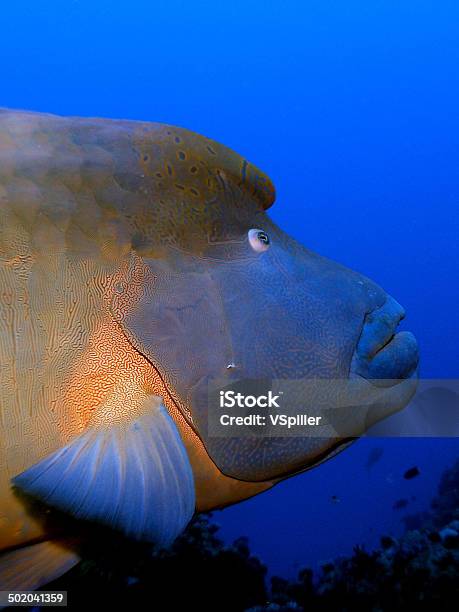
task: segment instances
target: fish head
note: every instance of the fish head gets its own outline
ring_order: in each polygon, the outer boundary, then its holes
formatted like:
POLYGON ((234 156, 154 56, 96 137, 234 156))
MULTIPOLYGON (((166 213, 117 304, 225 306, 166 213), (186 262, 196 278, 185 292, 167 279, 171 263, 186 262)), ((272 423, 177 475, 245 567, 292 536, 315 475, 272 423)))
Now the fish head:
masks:
POLYGON ((161 251, 148 251, 148 240, 139 240, 138 263, 131 267, 143 270, 135 299, 119 320, 132 344, 154 365, 169 392, 170 398, 203 443, 210 458, 224 475, 252 482, 283 478, 314 466, 363 433, 376 422, 406 406, 416 388, 419 349, 412 333, 396 331, 405 311, 385 290, 363 275, 310 250, 278 227, 266 212, 274 199, 274 189, 266 176, 237 156, 238 173, 226 163, 204 167, 211 193, 202 185, 194 190, 199 194, 168 202, 163 221, 169 232, 161 251), (216 380, 221 389, 247 381, 283 381, 291 390, 286 411, 310 413, 323 403, 331 384, 343 385, 365 396, 364 407, 348 397, 337 419, 331 419, 329 424, 310 436, 287 436, 246 437, 214 435, 208 419, 220 409, 210 401, 210 388, 216 380), (310 381, 319 381, 317 388, 310 381))

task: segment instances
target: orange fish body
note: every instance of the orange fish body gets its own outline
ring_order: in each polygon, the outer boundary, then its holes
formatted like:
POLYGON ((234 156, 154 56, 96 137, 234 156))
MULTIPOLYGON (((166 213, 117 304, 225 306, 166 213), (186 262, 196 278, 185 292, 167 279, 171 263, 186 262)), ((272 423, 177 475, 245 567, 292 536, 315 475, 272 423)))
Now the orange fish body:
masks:
MULTIPOLYGON (((0 292, 1 433, 0 444, 0 550, 10 551, 48 538, 42 515, 34 513, 11 486, 11 479, 65 445, 95 423, 129 420, 146 397, 161 396, 176 421, 193 465, 198 511, 224 505, 268 488, 272 483, 244 483, 224 476, 209 458, 199 438, 175 406, 156 370, 146 358, 133 348, 109 311, 113 296, 125 273, 136 237, 135 225, 121 209, 126 197, 136 198, 116 181, 116 155, 124 156, 127 145, 135 168, 130 170, 145 179, 146 189, 167 191, 160 181, 172 181, 168 173, 172 169, 178 175, 175 139, 187 131, 164 126, 130 122, 66 119, 44 115, 3 111, 0 115, 0 292), (156 166, 149 169, 146 150, 151 157, 151 141, 157 154, 163 146, 165 159, 156 159, 156 166), (107 128, 112 134, 99 146, 93 142, 107 128)), ((189 162, 192 168, 211 155, 205 148, 210 141, 202 139, 203 157, 189 162)), ((140 278, 142 274, 141 259, 134 255, 140 278)), ((135 300, 135 285, 125 301, 135 300)), ((143 223, 152 222, 146 212, 143 223)))
POLYGON ((73 118, 0 110, 0 587, 31 589, 53 580, 78 561, 78 525, 97 524, 135 540, 168 547, 196 512, 222 507, 262 492, 283 478, 313 467, 338 452, 376 421, 406 406, 416 387, 417 347, 412 334, 394 332, 404 310, 374 282, 306 249, 277 227, 265 212, 275 200, 271 180, 242 157, 222 145, 184 129, 144 122, 73 118), (208 380, 269 379, 294 381, 299 388, 314 378, 352 381, 369 390, 372 401, 365 413, 349 412, 345 435, 336 430, 331 418, 314 435, 294 438, 279 435, 265 438, 209 435, 207 393, 208 380), (388 385, 373 384, 372 379, 391 379, 388 385))

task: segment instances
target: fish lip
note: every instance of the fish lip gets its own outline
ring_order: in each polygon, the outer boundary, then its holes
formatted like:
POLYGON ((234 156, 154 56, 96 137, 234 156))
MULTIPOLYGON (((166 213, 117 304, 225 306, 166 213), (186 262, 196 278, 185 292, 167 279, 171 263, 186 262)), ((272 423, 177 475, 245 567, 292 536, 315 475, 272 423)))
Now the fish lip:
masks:
POLYGON ((351 378, 357 376, 365 378, 378 387, 391 386, 410 378, 417 373, 419 362, 419 354, 416 340, 410 332, 397 332, 400 323, 405 317, 405 310, 389 295, 384 304, 369 312, 365 315, 360 336, 356 345, 352 359, 349 374, 351 378))
POLYGON ((369 379, 376 387, 387 387, 392 386, 406 380, 419 377, 419 352, 417 343, 415 337, 409 332, 400 332, 393 335, 390 341, 378 350, 370 363, 370 375, 369 379), (399 373, 386 378, 379 378, 371 374, 372 367, 376 362, 380 355, 384 360, 385 354, 394 355, 397 350, 397 343, 407 354, 401 363, 399 373))
POLYGON ((389 297, 383 305, 374 309, 366 314, 364 320, 361 334, 355 351, 365 358, 371 359, 380 351, 386 347, 394 338, 400 323, 405 317, 405 311, 393 298, 389 297), (365 333, 369 327, 374 327, 374 332, 371 338, 365 338, 365 333))
POLYGON ((394 320, 392 325, 392 329, 384 336, 382 336, 379 342, 376 347, 376 351, 375 349, 370 356, 371 359, 375 357, 381 351, 387 347, 394 339, 397 334, 397 330, 401 321, 394 320))

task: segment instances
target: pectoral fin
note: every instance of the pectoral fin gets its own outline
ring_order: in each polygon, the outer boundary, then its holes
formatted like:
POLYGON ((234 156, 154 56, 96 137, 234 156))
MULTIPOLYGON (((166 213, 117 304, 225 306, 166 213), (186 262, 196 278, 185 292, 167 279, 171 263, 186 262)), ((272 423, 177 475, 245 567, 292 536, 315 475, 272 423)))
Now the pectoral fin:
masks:
POLYGON ((22 590, 35 590, 56 579, 69 570, 80 561, 80 557, 62 542, 58 541, 45 541, 10 551, 0 555, 0 589, 13 591, 22 590))
POLYGON ((45 503, 69 514, 76 518, 98 523, 115 529, 134 539, 154 543, 160 546, 168 546, 185 527, 193 515, 195 507, 194 481, 189 460, 176 426, 164 407, 159 397, 147 396, 134 419, 108 424, 102 420, 65 446, 19 475, 12 480, 14 485, 45 503))

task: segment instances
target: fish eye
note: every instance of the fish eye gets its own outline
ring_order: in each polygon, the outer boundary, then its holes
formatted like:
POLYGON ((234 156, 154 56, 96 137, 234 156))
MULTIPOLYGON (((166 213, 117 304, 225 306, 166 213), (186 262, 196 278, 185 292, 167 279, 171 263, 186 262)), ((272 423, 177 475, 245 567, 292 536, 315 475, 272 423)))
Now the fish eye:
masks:
POLYGON ((252 248, 257 252, 261 252, 266 251, 269 247, 270 243, 270 239, 267 233, 260 229, 251 229, 248 233, 249 242, 252 248))

